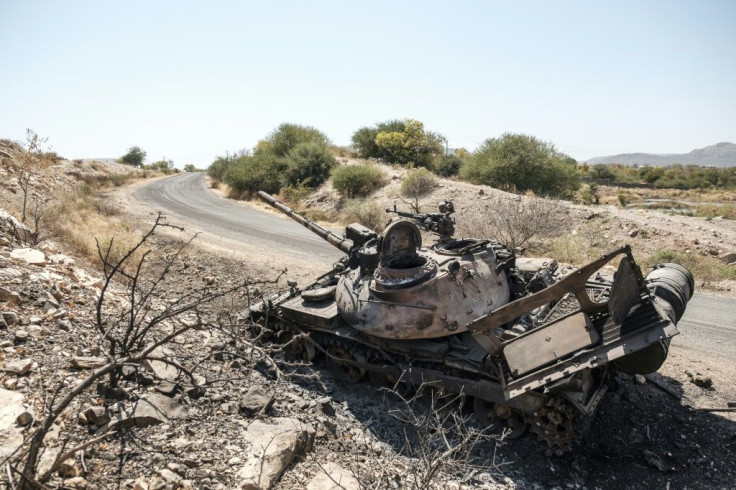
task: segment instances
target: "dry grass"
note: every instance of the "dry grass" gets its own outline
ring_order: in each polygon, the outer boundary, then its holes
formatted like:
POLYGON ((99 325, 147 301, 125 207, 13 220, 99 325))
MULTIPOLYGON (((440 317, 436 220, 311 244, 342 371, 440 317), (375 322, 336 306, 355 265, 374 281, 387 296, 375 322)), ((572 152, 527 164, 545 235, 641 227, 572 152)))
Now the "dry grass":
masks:
POLYGON ((677 263, 689 269, 693 274, 698 283, 708 283, 717 282, 723 280, 736 280, 736 265, 728 265, 717 258, 709 256, 683 252, 671 249, 660 249, 643 258, 639 259, 640 264, 644 271, 654 265, 667 262, 672 262, 677 263))

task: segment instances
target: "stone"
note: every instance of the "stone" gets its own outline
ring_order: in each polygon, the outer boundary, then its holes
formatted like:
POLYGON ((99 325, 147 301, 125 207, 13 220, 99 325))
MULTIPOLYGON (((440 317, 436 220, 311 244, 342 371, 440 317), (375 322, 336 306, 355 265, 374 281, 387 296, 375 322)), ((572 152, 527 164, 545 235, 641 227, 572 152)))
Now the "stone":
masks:
POLYGON ((23 329, 20 329, 15 332, 14 337, 15 342, 20 343, 24 342, 28 339, 29 335, 28 331, 27 331, 23 329))
POLYGON ((69 478, 78 477, 81 473, 81 469, 73 458, 71 458, 66 460, 59 465, 57 469, 59 475, 65 478, 69 478))
POLYGON ((273 393, 268 393, 262 386, 252 386, 244 396, 243 400, 240 403, 240 408, 248 411, 254 414, 267 412, 270 409, 274 402, 274 397, 273 393))
POLYGON ((632 230, 627 234, 632 238, 638 236, 639 232, 639 230, 638 230, 634 229, 636 230, 632 230))
POLYGON ((85 409, 82 413, 87 423, 92 425, 99 426, 106 424, 110 421, 110 416, 106 408, 102 406, 92 406, 85 409))
POLYGON ((17 419, 26 409, 23 404, 23 394, 3 389, 0 389, 0 461, 4 460, 17 450, 23 444, 23 438, 22 429, 15 424, 17 419))
POLYGON ((112 416, 112 420, 107 424, 102 427, 99 431, 116 430, 121 428, 136 427, 144 427, 164 423, 168 423, 176 419, 186 418, 187 413, 186 408, 181 404, 166 396, 154 393, 150 393, 142 397, 134 403, 130 409, 126 410, 121 410, 112 416))
POLYGON ((26 426, 32 423, 34 418, 32 413, 30 411, 26 410, 25 410, 17 416, 16 421, 16 423, 20 426, 26 426))
POLYGON ((696 374, 698 375, 693 376, 692 381, 695 385, 700 387, 703 388, 708 388, 712 387, 713 383, 712 379, 710 377, 702 375, 696 374))
POLYGON ((46 258, 44 253, 38 250, 30 248, 22 248, 13 250, 10 255, 12 259, 20 261, 24 261, 29 264, 34 265, 44 266, 46 263, 46 258))
POLYGON ((636 374, 634 378, 637 385, 643 385, 647 383, 647 379, 644 376, 640 374, 636 374))
POLYGON ((172 484, 175 488, 181 482, 182 478, 180 475, 175 472, 168 469, 163 469, 158 471, 159 476, 165 480, 166 482, 172 484))
POLYGON ((203 278, 206 285, 214 285, 216 281, 216 278, 213 276, 207 276, 203 278))
POLYGON ((16 325, 19 321, 19 317, 17 313, 10 311, 4 311, 6 312, 2 312, 2 316, 7 325, 10 326, 16 325))
MULTIPOLYGON (((142 364, 153 373, 156 378, 168 381, 175 381, 178 377, 180 373, 179 369, 172 365, 158 360, 146 359, 142 364)), ((156 348, 151 354, 152 357, 157 357, 164 358, 168 357, 168 354, 164 348, 156 348)))
MULTIPOLYGON (((19 294, 8 289, 0 287, 0 301, 15 306, 19 305, 21 301, 19 294)), ((2 315, 5 317, 5 314, 2 315)))
POLYGON ((303 454, 310 450, 315 436, 314 428, 295 419, 279 417, 275 417, 266 422, 259 420, 252 421, 243 434, 243 440, 250 442, 251 446, 245 455, 247 461, 235 476, 239 481, 238 488, 245 490, 270 489, 297 454, 303 454))
POLYGON ((6 379, 3 384, 4 387, 9 390, 14 390, 17 388, 18 382, 18 378, 14 377, 13 377, 6 379))
POLYGON ((78 477, 68 478, 63 481, 63 487, 70 489, 87 489, 87 483, 85 479, 80 476, 76 476, 78 477))
POLYGON ((719 259, 727 264, 731 264, 735 262, 736 262, 736 252, 727 252, 727 253, 720 254, 719 259))
POLYGON ((8 362, 5 367, 5 371, 10 374, 22 375, 27 373, 31 371, 33 367, 33 360, 28 358, 14 361, 8 362))
POLYGON ((144 478, 140 477, 134 481, 133 485, 132 490, 149 490, 149 486, 147 481, 144 478))
POLYGON ((359 490, 363 487, 353 473, 337 464, 332 462, 328 462, 320 466, 318 473, 311 479, 307 486, 307 490, 359 490))
POLYGON ((78 369, 96 369, 101 367, 106 364, 106 360, 100 357, 78 356, 74 356, 71 361, 71 366, 78 369))
POLYGON ((177 384, 166 381, 162 381, 157 385, 153 388, 158 392, 165 395, 170 396, 176 392, 177 388, 177 384))

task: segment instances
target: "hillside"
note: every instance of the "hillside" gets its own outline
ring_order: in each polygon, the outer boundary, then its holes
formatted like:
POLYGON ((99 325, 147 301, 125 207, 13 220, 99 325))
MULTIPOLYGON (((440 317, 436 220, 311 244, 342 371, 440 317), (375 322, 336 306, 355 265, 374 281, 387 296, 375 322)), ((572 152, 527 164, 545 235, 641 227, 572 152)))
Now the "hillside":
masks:
POLYGON ((731 167, 736 166, 736 144, 726 142, 722 142, 717 144, 694 150, 685 154, 659 154, 633 153, 596 157, 586 161, 590 164, 599 164, 618 163, 628 165, 666 166, 675 164, 722 167, 731 167))

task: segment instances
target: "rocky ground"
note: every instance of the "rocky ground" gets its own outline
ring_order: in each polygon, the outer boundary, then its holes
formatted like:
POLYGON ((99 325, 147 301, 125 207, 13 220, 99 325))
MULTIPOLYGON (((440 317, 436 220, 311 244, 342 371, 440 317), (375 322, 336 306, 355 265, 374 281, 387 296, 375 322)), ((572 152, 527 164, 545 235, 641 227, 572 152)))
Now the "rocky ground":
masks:
MULTIPOLYGON (((419 443, 429 435, 400 419, 434 413, 426 396, 411 407, 364 382, 349 387, 338 383, 322 366, 303 367, 286 364, 281 353, 259 348, 251 342, 254 332, 222 315, 247 307, 248 300, 284 287, 270 282, 277 274, 261 267, 257 259, 237 261, 211 253, 213 249, 194 243, 171 268, 163 296, 155 298, 154 307, 159 309, 192 290, 234 287, 246 277, 257 285, 201 308, 202 324, 169 343, 157 353, 178 366, 151 359, 126 368, 126 378, 116 391, 102 384, 85 392, 61 415, 46 438, 41 471, 49 468, 55 456, 102 435, 104 439, 78 452, 52 473, 50 487, 163 489, 168 488, 423 488, 411 483, 425 474, 433 460, 441 463, 431 484, 438 488, 732 488, 736 472, 736 418, 732 411, 707 411, 734 407, 733 360, 688 348, 674 340, 668 361, 659 373, 643 378, 623 377, 601 403, 598 416, 580 445, 569 454, 549 457, 531 434, 513 441, 477 441, 474 462, 488 466, 480 471, 443 461, 419 443)), ((77 262, 51 244, 31 247, 12 238, 11 218, 3 214, 0 231, 0 400, 0 461, 40 426, 57 389, 67 393, 105 360, 104 343, 96 329, 95 306, 100 293, 101 273, 77 267, 77 262)), ((612 240, 630 238, 632 229, 646 229, 655 240, 726 248, 736 240, 732 227, 713 221, 680 226, 656 214, 638 219, 639 213, 607 207, 593 210, 623 220, 610 222, 612 240)), ((495 194, 463 183, 444 183, 431 197, 431 201, 452 197, 464 208, 495 194)), ((165 232, 151 242, 160 262, 171 256, 182 239, 165 232)), ((106 306, 111 314, 126 305, 126 288, 117 284, 106 306)), ((571 221, 583 224, 591 209, 571 207, 571 221)), ((321 271, 301 270, 301 278, 321 271)))

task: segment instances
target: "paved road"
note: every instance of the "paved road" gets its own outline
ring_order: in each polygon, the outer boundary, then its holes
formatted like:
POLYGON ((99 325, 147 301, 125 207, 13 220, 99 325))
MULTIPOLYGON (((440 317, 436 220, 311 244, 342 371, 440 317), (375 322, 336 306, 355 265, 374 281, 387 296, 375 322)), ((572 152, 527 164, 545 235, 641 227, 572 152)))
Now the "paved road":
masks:
POLYGON ((344 254, 311 232, 287 217, 269 213, 229 201, 215 194, 206 187, 205 177, 203 173, 188 173, 165 179, 153 181, 138 187, 132 194, 135 200, 153 210, 164 212, 172 222, 179 221, 188 224, 188 228, 195 231, 203 231, 228 240, 259 247, 280 249, 292 254, 327 264, 332 264, 344 254))
MULTIPOLYGON (((207 189, 203 173, 193 173, 150 182, 140 186, 133 193, 134 198, 153 210, 161 210, 169 216, 188 224, 190 229, 207 231, 214 236, 224 238, 234 242, 284 251, 329 265, 343 255, 339 251, 295 222, 287 218, 228 201, 207 189)), ((736 359, 736 300, 696 293, 688 305, 686 312, 679 325, 682 334, 673 341, 677 344, 691 347, 707 353, 714 353, 736 359)))

